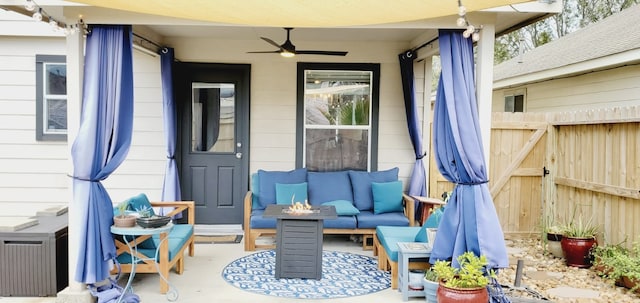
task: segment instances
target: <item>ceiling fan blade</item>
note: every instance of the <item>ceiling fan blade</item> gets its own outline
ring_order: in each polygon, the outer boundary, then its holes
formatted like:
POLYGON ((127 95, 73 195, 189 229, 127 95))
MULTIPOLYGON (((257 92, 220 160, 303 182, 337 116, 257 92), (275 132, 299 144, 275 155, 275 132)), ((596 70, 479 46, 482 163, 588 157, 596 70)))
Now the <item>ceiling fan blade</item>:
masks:
POLYGON ((277 44, 277 43, 270 39, 265 37, 262 37, 260 38, 272 45, 279 49, 280 51, 284 51, 284 49, 280 46, 282 45, 277 44))
POLYGON ((246 53, 280 53, 283 51, 277 50, 275 51, 251 51, 246 53))
POLYGON ((343 51, 329 51, 311 50, 298 50, 294 52, 297 54, 320 55, 324 55, 339 56, 345 56, 349 52, 343 51))

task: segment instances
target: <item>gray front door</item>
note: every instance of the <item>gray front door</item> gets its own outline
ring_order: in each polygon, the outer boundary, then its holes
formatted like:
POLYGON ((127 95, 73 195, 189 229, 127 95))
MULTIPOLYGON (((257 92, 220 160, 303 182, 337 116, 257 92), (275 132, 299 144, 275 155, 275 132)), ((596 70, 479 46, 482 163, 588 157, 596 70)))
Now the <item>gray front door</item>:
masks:
POLYGON ((196 224, 241 224, 243 216, 243 198, 248 189, 249 97, 250 65, 192 63, 177 63, 175 82, 177 106, 179 110, 179 160, 182 194, 183 200, 193 200, 196 204, 196 224))

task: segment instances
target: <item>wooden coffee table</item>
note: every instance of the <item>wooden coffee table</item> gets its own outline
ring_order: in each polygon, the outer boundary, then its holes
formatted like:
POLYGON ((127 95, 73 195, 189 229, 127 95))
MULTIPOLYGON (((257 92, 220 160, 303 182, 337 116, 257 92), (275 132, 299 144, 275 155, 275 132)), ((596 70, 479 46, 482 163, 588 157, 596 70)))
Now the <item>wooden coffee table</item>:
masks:
POLYGON ((323 219, 337 219, 337 214, 334 206, 324 206, 314 207, 306 213, 291 213, 287 212, 289 205, 269 205, 262 216, 267 217, 272 217, 277 219, 276 233, 276 263, 275 278, 307 278, 319 280, 322 278, 322 257, 323 235, 323 219))

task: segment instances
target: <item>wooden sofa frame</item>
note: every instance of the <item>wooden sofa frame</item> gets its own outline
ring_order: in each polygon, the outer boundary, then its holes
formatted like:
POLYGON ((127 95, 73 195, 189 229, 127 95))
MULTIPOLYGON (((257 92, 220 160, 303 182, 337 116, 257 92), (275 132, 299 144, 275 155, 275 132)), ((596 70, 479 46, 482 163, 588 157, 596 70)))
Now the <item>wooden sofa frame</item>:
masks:
MULTIPOLYGON (((243 224, 244 230, 244 247, 245 251, 253 251, 257 249, 274 249, 275 245, 271 244, 267 245, 263 244, 256 244, 257 238, 261 236, 273 236, 277 233, 275 228, 263 229, 252 229, 250 226, 250 220, 252 209, 252 192, 250 191, 245 195, 244 202, 244 220, 243 224)), ((354 229, 326 228, 323 230, 323 234, 334 234, 357 235, 362 235, 363 239, 363 250, 369 250, 374 249, 373 238, 376 232, 376 228, 362 229, 358 228, 354 229)), ((407 195, 403 194, 404 215, 409 218, 410 226, 414 226, 415 222, 415 212, 414 199, 407 195)))
MULTIPOLYGON (((169 252, 168 241, 164 240, 168 235, 167 233, 160 234, 160 246, 158 252, 159 262, 156 262, 154 256, 146 256, 138 251, 136 256, 143 260, 135 265, 135 273, 156 273, 160 272, 165 279, 160 278, 160 291, 163 295, 168 291, 169 287, 168 282, 170 269, 175 266, 176 273, 182 274, 184 270, 184 251, 187 247, 189 256, 194 256, 195 242, 193 233, 180 249, 173 260, 169 261, 169 252)), ((151 202, 152 207, 174 207, 174 210, 165 215, 172 217, 187 210, 187 224, 195 225, 195 205, 194 201, 177 201, 173 202, 151 202)), ((116 256, 126 253, 131 253, 128 246, 123 242, 116 239, 116 256)), ((121 269, 122 273, 131 273, 132 264, 121 264, 121 269)), ((136 238, 136 243, 141 243, 151 237, 150 235, 145 235, 136 238)))

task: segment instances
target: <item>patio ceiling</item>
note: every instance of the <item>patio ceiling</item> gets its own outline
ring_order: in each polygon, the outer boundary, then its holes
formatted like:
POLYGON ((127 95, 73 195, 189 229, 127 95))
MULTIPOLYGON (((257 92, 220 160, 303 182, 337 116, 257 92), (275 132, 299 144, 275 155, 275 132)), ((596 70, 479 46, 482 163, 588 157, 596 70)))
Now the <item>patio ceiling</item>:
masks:
MULTIPOLYGON (((88 24, 133 24, 138 32, 161 44, 166 37, 203 37, 219 40, 251 40, 260 41, 260 37, 268 37, 279 43, 285 40, 285 33, 282 27, 295 27, 290 36, 295 42, 350 41, 395 41, 417 46, 436 37, 438 28, 454 28, 457 17, 457 0, 369 0, 365 1, 353 0, 314 1, 302 0, 216 0, 187 0, 183 1, 163 0, 109 0, 77 0, 73 1, 41 0, 36 2, 57 20, 75 23, 79 18, 88 24)), ((561 11, 561 1, 487 0, 462 0, 467 9, 469 21, 476 25, 495 23, 495 30, 498 35, 561 11)), ((0 6, 26 14, 23 5, 25 0, 0 0, 0 6)))

